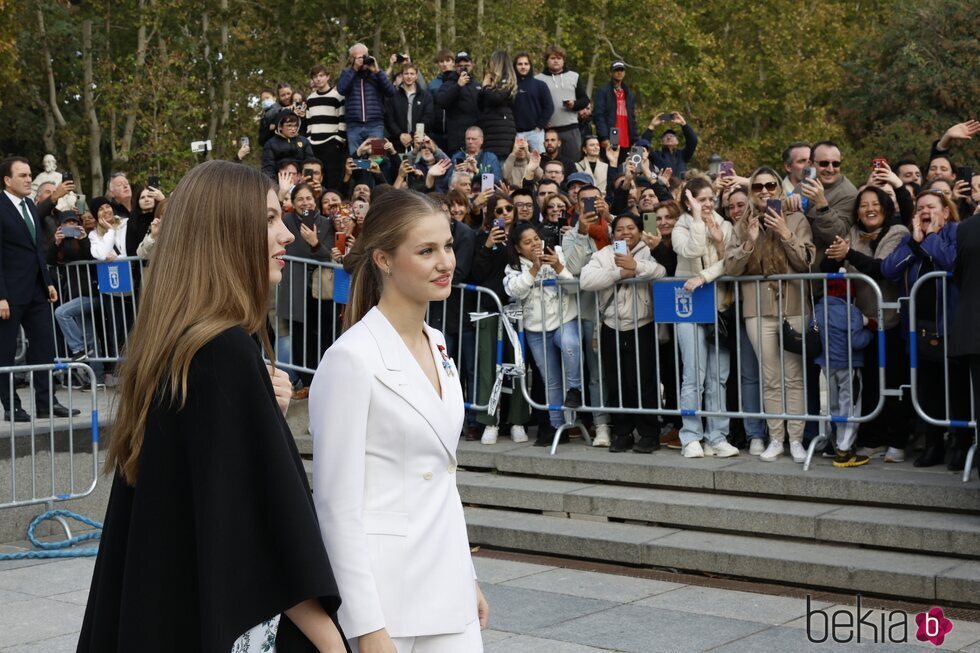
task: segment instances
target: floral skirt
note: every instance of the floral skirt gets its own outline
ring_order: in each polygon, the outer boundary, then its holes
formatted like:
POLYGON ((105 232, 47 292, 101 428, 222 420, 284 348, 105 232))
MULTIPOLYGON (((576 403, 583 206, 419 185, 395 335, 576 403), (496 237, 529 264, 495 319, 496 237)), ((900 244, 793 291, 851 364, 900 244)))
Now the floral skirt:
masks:
POLYGON ((275 653, 277 633, 281 615, 277 615, 273 618, 254 627, 242 635, 232 646, 231 653, 275 653))

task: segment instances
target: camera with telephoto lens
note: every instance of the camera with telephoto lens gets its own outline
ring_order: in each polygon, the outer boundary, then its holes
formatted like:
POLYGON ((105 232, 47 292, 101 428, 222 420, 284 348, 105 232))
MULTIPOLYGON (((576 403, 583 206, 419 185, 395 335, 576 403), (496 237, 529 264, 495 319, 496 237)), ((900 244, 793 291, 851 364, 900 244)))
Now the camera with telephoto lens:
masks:
POLYGON ((363 66, 373 66, 376 64, 376 60, 373 56, 369 55, 364 55, 363 60, 363 66))

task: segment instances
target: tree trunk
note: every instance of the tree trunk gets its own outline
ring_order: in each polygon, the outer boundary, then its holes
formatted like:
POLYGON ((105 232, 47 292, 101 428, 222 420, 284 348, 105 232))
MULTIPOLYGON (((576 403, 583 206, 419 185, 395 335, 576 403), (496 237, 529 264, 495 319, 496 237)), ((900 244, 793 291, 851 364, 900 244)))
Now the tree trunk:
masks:
MULTIPOLYGON (((221 115, 219 125, 222 130, 226 129, 230 119, 230 112, 231 78, 228 72, 230 67, 228 61, 229 53, 228 0, 221 0, 221 11, 220 34, 221 52, 220 67, 219 71, 222 79, 221 96, 221 115)), ((223 155, 227 146, 226 139, 222 137, 217 144, 218 155, 223 155)))
MULTIPOLYGON (((134 78, 143 75, 146 58, 147 44, 147 36, 145 23, 143 22, 146 15, 146 0, 139 0, 138 7, 140 22, 137 32, 137 46, 135 56, 135 65, 134 78)), ((117 156, 119 161, 128 161, 132 145, 137 116, 136 106, 130 105, 132 107, 129 111, 124 124, 122 141, 117 156)))
POLYGON ((434 0, 434 16, 435 38, 435 48, 437 52, 442 49, 442 29, 441 22, 442 4, 441 0, 434 0))
MULTIPOLYGON (((211 47, 208 35, 210 20, 208 12, 203 12, 201 20, 201 39, 203 58, 206 64, 206 72, 208 104, 209 107, 214 107, 216 99, 215 78, 214 65, 211 58, 211 47)), ((207 140, 212 141, 212 148, 216 138, 219 114, 215 111, 211 111, 210 114, 207 136, 207 140)), ((205 158, 209 161, 212 157, 212 151, 208 151, 205 158)))
POLYGON ((381 47, 382 25, 380 20, 376 23, 371 50, 371 51, 378 60, 379 67, 383 70, 386 63, 386 58, 381 55, 381 47))
MULTIPOLYGON (((55 136, 57 129, 67 130, 67 123, 60 109, 46 30, 43 12, 38 10, 37 15, 38 19, 40 40, 47 84, 48 98, 47 102, 42 101, 36 86, 32 86, 32 91, 38 104, 42 107, 46 123, 43 137, 46 148, 54 155, 57 151, 55 136)), ((64 139, 65 144, 66 164, 76 175, 78 166, 75 157, 75 147, 71 134, 66 131, 64 139)))
POLYGON ((104 185, 104 178, 100 153, 100 147, 102 136, 102 131, 96 111, 93 91, 94 87, 93 59, 92 48, 92 21, 87 19, 82 22, 83 60, 83 107, 89 123, 89 154, 92 182, 90 197, 101 196, 104 185))
POLYGON ((477 33, 482 37, 484 33, 483 25, 484 11, 484 0, 477 0, 477 33))
POLYGON ((456 21, 455 0, 447 0, 447 29, 448 47, 455 50, 456 44, 456 21))

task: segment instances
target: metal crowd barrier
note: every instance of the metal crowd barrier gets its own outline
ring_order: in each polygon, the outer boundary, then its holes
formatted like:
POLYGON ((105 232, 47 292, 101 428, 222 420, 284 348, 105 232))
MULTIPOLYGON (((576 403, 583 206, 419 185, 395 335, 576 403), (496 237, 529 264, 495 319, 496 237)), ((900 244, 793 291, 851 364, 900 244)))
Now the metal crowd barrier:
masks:
POLYGON ((911 391, 913 407, 920 418, 928 424, 949 429, 970 429, 973 434, 973 441, 967 453, 963 474, 963 482, 969 481, 978 444, 977 433, 976 407, 974 403, 973 383, 968 370, 957 365, 948 355, 948 332, 950 313, 949 281, 952 277, 952 272, 936 271, 922 275, 910 290, 908 301, 909 333, 909 356, 911 391), (937 356, 931 363, 941 365, 943 380, 943 400, 944 412, 942 416, 930 415, 928 408, 922 405, 919 391, 934 392, 935 388, 923 388, 920 374, 924 363, 929 364, 921 350, 920 338, 932 339, 937 356), (940 287, 936 290, 935 324, 923 324, 918 315, 919 307, 917 296, 929 284, 940 287), (962 412, 955 418, 954 413, 965 410, 962 400, 955 406, 951 396, 951 388, 968 382, 969 392, 969 419, 962 419, 962 412))
MULTIPOLYGON (((615 284, 608 304, 619 305, 621 293, 630 293, 627 298, 630 327, 622 325, 628 319, 615 312, 612 325, 605 324, 598 294, 591 315, 582 315, 583 293, 577 280, 538 280, 540 314, 546 313, 545 287, 557 287, 559 307, 571 297, 579 307, 575 320, 580 336, 589 330, 606 332, 614 347, 598 346, 595 369, 586 370, 587 348, 594 345, 585 341, 578 357, 583 396, 586 383, 592 386, 592 401, 573 410, 567 406, 533 401, 525 379, 521 387, 529 404, 536 409, 563 412, 566 419, 562 429, 576 426, 575 413, 580 411, 610 414, 636 414, 693 418, 749 419, 818 422, 820 434, 811 441, 804 469, 808 469, 814 452, 826 441, 828 424, 867 423, 880 414, 887 396, 900 393, 900 389, 887 389, 885 379, 885 344, 883 328, 883 301, 879 286, 866 274, 806 274, 724 277, 691 293, 683 290, 684 279, 626 280, 615 284), (759 381, 757 411, 745 410, 745 391, 738 379, 723 379, 722 367, 733 369, 734 365, 715 365, 713 379, 707 372, 698 394, 697 407, 680 406, 684 363, 680 350, 680 338, 698 337, 705 328, 714 335, 707 340, 708 359, 742 359, 744 323, 742 297, 746 284, 755 285, 756 314, 761 313, 761 292, 765 282, 777 283, 778 306, 777 325, 784 322, 783 296, 791 284, 799 287, 799 316, 810 316, 814 310, 810 302, 811 286, 816 283, 826 297, 828 284, 832 279, 867 284, 876 299, 878 367, 869 373, 877 374, 881 393, 876 404, 856 412, 853 401, 845 414, 832 414, 828 411, 789 410, 786 383, 779 383, 781 411, 765 410, 764 378, 759 381), (734 329, 731 352, 722 342, 723 331, 714 296, 719 283, 727 283, 731 291, 733 312, 725 326, 734 329), (730 381, 738 384, 737 407, 703 407, 702 394, 709 383, 722 390, 730 381), (645 376, 652 376, 656 396, 652 404, 643 402, 643 392, 637 392, 636 403, 624 404, 623 369, 628 365, 632 370, 632 387, 642 390, 645 376), (642 317, 639 304, 651 299, 653 335, 659 343, 642 343, 640 329, 634 325, 642 317), (615 351, 615 396, 609 396, 609 367, 606 358, 615 351), (678 405, 667 406, 664 397, 669 383, 673 383, 678 405), (623 360, 624 346, 632 351, 632 360, 623 360), (651 349, 649 360, 640 360, 643 349, 651 349), (664 370, 674 369, 673 378, 664 378, 664 370), (663 344, 669 345, 669 351, 661 351, 663 344)), ((553 372, 562 375, 562 397, 569 390, 561 369, 551 370, 546 356, 543 364, 537 363, 547 388, 553 372)), ((780 379, 786 380, 786 354, 782 329, 778 334, 780 379)), ((829 312, 824 311, 821 340, 825 351, 830 346, 829 312)), ((854 372, 852 332, 847 331, 847 371, 854 372)), ((810 383, 804 365, 802 371, 802 400, 805 406, 810 383)), ((700 370, 702 349, 693 346, 694 359, 687 362, 700 370)), ((802 339, 802 361, 813 358, 807 338, 802 339)), ((763 367, 762 351, 748 351, 754 357, 761 374, 763 367)), ((847 374, 849 396, 855 397, 854 374, 847 374)), ((762 321, 757 319, 756 342, 762 342, 762 321)), ((845 299, 850 305, 854 297, 849 283, 845 299)), ((556 434, 550 452, 555 454, 560 433, 556 434)), ((568 325, 559 326, 559 336, 568 325)))
MULTIPOLYGON (((30 422, 6 421, 6 433, 0 432, 0 439, 6 443, 5 447, 0 446, 0 464, 9 471, 0 475, 0 509, 46 503, 50 511, 54 503, 85 497, 95 490, 99 474, 99 426, 98 399, 95 375, 91 367, 83 363, 56 363, 41 365, 0 367, 0 377, 6 377, 9 387, 3 402, 9 412, 16 403, 15 393, 19 394, 24 409, 30 416, 30 422), (51 399, 56 395, 55 375, 58 371, 79 376, 88 390, 85 394, 69 385, 58 392, 61 403, 68 409, 82 408, 81 414, 72 418, 38 417, 39 410, 52 414, 52 403, 38 405, 35 392, 40 380, 47 381, 51 399), (91 435, 83 440, 77 438, 79 426, 90 426, 91 435), (89 414, 83 410, 87 405, 89 414)), ((71 532, 66 522, 58 516, 58 521, 70 538, 71 532)))

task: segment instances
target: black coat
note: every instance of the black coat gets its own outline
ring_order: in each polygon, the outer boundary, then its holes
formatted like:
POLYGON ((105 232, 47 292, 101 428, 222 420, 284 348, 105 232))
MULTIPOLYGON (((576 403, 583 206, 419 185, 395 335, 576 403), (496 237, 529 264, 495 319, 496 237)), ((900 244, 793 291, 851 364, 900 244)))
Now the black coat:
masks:
POLYGON ((478 102, 480 109, 478 125, 483 130, 484 138, 483 149, 494 153, 500 161, 504 161, 513 149, 516 136, 516 129, 513 111, 513 98, 506 92, 484 86, 479 93, 478 102))
POLYGON ((398 87, 394 95, 385 101, 385 127, 391 141, 399 152, 405 150, 399 139, 400 134, 407 133, 414 135, 415 127, 418 123, 424 123, 426 133, 430 132, 434 120, 435 110, 431 94, 422 85, 417 85, 413 101, 412 125, 407 125, 408 109, 408 97, 402 86, 398 87))
POLYGON ((956 253, 953 276, 953 281, 960 290, 952 321, 948 326, 950 356, 960 356, 980 354, 980 330, 976 329, 980 321, 980 218, 972 217, 960 223, 956 235, 956 253))
POLYGON ((47 269, 43 244, 43 236, 42 223, 37 217, 34 204, 30 199, 26 200, 28 209, 32 216, 35 227, 36 239, 32 239, 20 209, 14 205, 4 192, 0 192, 0 300, 6 300, 12 305, 28 305, 40 294, 47 300, 47 286, 53 285, 47 269))
POLYGON ((435 94, 434 98, 435 106, 445 110, 445 125, 446 153, 451 156, 465 145, 465 131, 470 127, 477 125, 479 121, 479 113, 478 98, 481 87, 472 75, 469 82, 463 88, 458 85, 459 74, 454 71, 449 71, 441 75, 442 82, 435 94))
MULTIPOLYGON (((77 652, 82 653, 201 651, 230 651, 233 642, 248 630, 307 599, 316 598, 334 618, 341 601, 322 540, 307 479, 291 433, 278 406, 259 348, 242 327, 231 327, 198 350, 189 369, 186 404, 181 410, 162 397, 148 413, 136 487, 130 487, 117 475, 113 484, 77 652)), ((316 650, 283 613, 276 647, 279 652, 316 650)))
POLYGON ((290 140, 276 133, 270 140, 265 143, 262 158, 262 172, 276 181, 278 165, 285 160, 295 161, 302 171, 303 162, 310 161, 316 158, 310 141, 304 136, 296 136, 290 140))
MULTIPOLYGON (((469 281, 473 263, 476 233, 473 229, 461 222, 452 219, 451 226, 451 231, 453 238, 453 248, 456 260, 456 265, 453 275, 452 285, 462 284, 469 281)), ((454 288, 450 297, 444 302, 429 302, 429 324, 444 333, 456 336, 460 333, 460 316, 462 291, 454 288)), ((463 316, 463 330, 471 330, 473 326, 467 316, 463 316)))

